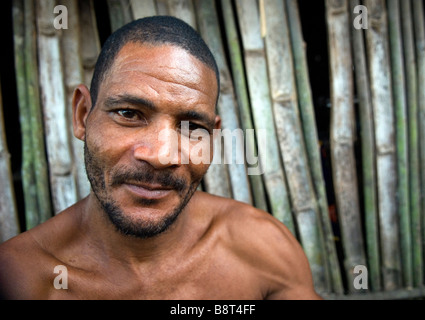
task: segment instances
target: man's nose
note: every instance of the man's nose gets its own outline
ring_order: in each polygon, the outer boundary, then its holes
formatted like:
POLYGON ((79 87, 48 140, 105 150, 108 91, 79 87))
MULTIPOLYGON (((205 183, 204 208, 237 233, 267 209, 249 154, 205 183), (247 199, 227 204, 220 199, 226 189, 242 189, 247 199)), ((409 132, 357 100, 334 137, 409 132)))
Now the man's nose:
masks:
POLYGON ((181 163, 179 137, 177 131, 168 124, 151 124, 149 128, 145 128, 139 132, 137 142, 134 146, 133 152, 135 159, 147 162, 156 169, 179 165, 181 163))

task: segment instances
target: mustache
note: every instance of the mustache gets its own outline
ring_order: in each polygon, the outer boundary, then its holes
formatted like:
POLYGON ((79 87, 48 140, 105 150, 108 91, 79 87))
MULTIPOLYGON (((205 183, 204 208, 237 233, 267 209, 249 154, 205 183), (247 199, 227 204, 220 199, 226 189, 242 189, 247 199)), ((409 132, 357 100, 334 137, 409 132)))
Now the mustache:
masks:
POLYGON ((174 176, 172 172, 163 170, 159 171, 152 168, 144 167, 142 168, 132 169, 120 168, 116 170, 113 174, 111 178, 111 186, 116 186, 130 181, 135 182, 150 184, 158 184, 166 188, 171 188, 176 190, 180 192, 186 189, 187 184, 185 180, 181 178, 174 176))

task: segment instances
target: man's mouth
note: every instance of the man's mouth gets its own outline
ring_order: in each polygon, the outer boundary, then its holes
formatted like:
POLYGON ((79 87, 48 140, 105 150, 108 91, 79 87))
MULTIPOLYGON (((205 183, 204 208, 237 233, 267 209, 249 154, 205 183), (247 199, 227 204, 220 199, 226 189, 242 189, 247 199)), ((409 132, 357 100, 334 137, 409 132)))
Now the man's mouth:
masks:
POLYGON ((135 194, 139 197, 146 199, 150 199, 154 200, 161 199, 169 195, 173 190, 173 188, 156 184, 144 184, 138 183, 128 182, 123 184, 129 191, 135 194))

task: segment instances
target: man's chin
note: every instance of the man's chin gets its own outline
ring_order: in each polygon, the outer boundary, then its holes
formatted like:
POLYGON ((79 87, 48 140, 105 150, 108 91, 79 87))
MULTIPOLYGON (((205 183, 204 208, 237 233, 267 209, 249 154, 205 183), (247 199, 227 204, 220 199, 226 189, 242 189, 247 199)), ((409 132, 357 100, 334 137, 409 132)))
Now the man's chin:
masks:
POLYGON ((182 210, 183 209, 179 207, 170 212, 167 212, 163 210, 150 207, 145 207, 134 209, 121 208, 111 204, 103 205, 105 213, 106 213, 110 221, 119 232, 124 235, 140 238, 151 238, 163 233, 176 221, 182 210))

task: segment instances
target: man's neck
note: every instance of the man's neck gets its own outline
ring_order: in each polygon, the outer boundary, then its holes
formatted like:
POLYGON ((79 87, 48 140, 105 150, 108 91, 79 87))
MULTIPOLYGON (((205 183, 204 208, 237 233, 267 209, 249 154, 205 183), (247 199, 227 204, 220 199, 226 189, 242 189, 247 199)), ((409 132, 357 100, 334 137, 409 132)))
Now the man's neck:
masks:
POLYGON ((153 262, 157 259, 183 249, 184 245, 190 237, 188 231, 188 219, 190 208, 190 202, 182 211, 177 219, 167 230, 160 234, 153 237, 145 238, 139 238, 135 236, 126 235, 116 229, 112 222, 109 219, 94 195, 90 194, 83 206, 81 215, 80 226, 93 244, 96 246, 99 253, 105 255, 107 259, 115 259, 132 264, 137 264, 149 262, 153 262))

